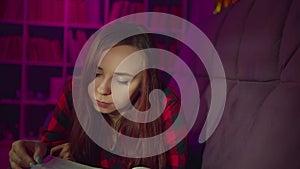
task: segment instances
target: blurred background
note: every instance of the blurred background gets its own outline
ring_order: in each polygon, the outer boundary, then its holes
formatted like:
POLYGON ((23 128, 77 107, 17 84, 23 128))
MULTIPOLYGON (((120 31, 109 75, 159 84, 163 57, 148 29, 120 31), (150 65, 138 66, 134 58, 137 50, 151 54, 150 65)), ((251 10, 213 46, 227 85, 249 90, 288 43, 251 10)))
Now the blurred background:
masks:
MULTIPOLYGON (((81 48, 90 35, 106 23, 122 16, 134 13, 151 11, 162 12, 176 15, 186 19, 195 24, 200 23, 208 17, 213 14, 215 2, 212 0, 1 0, 0 9, 0 75, 1 79, 0 90, 0 168, 4 168, 8 166, 8 153, 12 141, 19 139, 38 139, 45 125, 53 110, 64 85, 68 79, 72 76, 74 63, 81 48)), ((172 38, 156 38, 158 47, 179 54, 182 46, 172 38)), ((148 24, 162 25, 166 24, 156 20, 151 20, 148 24)), ((170 23, 172 27, 181 27, 176 23, 170 23)), ((192 67, 196 67, 195 63, 192 67)))
MULTIPOLYGON (((203 64, 195 54, 184 44, 172 38, 156 34, 154 38, 157 47, 172 52, 181 58, 194 73, 194 77, 181 76, 189 82, 189 78, 196 78, 200 95, 200 107, 196 121, 188 135, 188 169, 209 169, 213 168, 231 169, 236 168, 251 169, 255 168, 272 169, 292 168, 299 169, 300 125, 299 121, 300 117, 299 101, 300 97, 300 24, 299 20, 300 12, 300 0, 275 1, 269 0, 129 0, 1 0, 0 10, 0 168, 6 168, 8 164, 8 152, 13 141, 19 139, 39 139, 42 131, 55 106, 58 97, 67 80, 71 78, 75 61, 81 48, 89 37, 97 30, 107 23, 124 15, 139 12, 162 12, 176 15, 186 19, 200 28, 210 40, 218 52, 226 74, 227 94, 224 110, 215 110, 223 113, 219 121, 213 121, 218 125, 211 138, 207 132, 209 127, 203 130, 209 139, 202 143, 197 142, 206 119, 207 114, 211 107, 212 94, 210 85, 211 77, 209 77, 203 64)), ((175 35, 183 26, 177 23, 163 22, 166 18, 151 20, 145 25, 153 27, 159 31, 163 31, 162 27, 172 27, 175 35)), ((202 48, 202 44, 192 35, 191 40, 202 48)), ((160 60, 161 64, 173 64, 165 60, 160 60)), ((175 70, 182 70, 174 64, 175 70)), ((214 67, 214 59, 210 62, 214 67)))

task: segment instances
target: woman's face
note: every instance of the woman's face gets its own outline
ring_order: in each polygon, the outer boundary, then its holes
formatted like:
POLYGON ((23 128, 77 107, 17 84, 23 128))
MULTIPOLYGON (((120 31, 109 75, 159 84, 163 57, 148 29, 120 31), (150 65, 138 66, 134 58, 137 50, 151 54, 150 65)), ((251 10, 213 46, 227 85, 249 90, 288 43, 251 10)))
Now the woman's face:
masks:
POLYGON ((112 97, 113 94, 111 88, 112 84, 115 86, 116 90, 114 90, 114 98, 115 102, 118 102, 119 107, 125 107, 129 104, 128 95, 128 91, 130 99, 135 98, 139 92, 141 83, 142 83, 143 73, 140 73, 135 76, 133 74, 134 71, 139 70, 143 67, 144 63, 143 57, 139 57, 139 60, 135 60, 134 62, 127 62, 126 64, 116 71, 117 66, 129 55, 139 50, 136 47, 127 45, 121 45, 112 48, 108 51, 104 51, 102 55, 104 57, 100 61, 98 65, 98 69, 96 71, 96 78, 89 84, 88 89, 89 96, 93 103, 94 108, 98 111, 106 114, 111 113, 116 111, 116 107, 112 97), (131 77, 133 79, 130 81, 131 77))

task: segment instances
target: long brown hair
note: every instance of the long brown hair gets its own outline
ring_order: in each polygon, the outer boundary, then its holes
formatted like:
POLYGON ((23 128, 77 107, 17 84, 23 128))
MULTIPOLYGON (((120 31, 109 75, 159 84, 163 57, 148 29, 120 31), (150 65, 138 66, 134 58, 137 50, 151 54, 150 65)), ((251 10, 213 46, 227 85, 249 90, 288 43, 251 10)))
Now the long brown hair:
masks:
MULTIPOLYGON (((88 80, 81 81, 79 91, 80 95, 84 98, 88 98, 87 85, 95 78, 95 74, 90 73, 97 69, 98 63, 95 55, 103 52, 109 46, 113 44, 113 46, 124 45, 131 45, 141 50, 154 47, 152 40, 148 34, 143 33, 139 34, 145 28, 127 23, 122 23, 118 24, 114 24, 106 29, 97 31, 91 46, 86 58, 85 64, 83 67, 81 76, 88 80), (121 31, 123 35, 126 32, 130 33, 134 32, 135 34, 124 39, 119 42, 115 41, 117 34, 121 31)), ((99 151, 103 150, 85 133, 74 111, 74 121, 70 136, 71 152, 75 161, 93 166, 97 166, 100 160, 99 151)), ((136 123, 122 117, 116 122, 114 129, 128 136, 140 138, 143 137, 149 137, 157 135, 163 132, 162 118, 158 118, 152 122, 148 123, 136 123)), ((162 88, 162 87, 158 80, 158 71, 154 69, 145 70, 143 79, 140 88, 140 92, 137 99, 133 101, 135 108, 141 111, 144 111, 150 108, 149 97, 150 92, 154 89, 162 88)), ((137 166, 142 166, 161 169, 166 167, 166 156, 163 152, 163 154, 145 158, 124 158, 126 162, 125 164, 130 168, 137 166)), ((92 114, 94 110, 90 99, 84 99, 82 104, 81 102, 79 106, 80 111, 86 111, 87 114, 92 114)), ((111 121, 108 115, 102 114, 107 121, 111 125, 111 121)), ((161 102, 158 98, 156 101, 161 102)))

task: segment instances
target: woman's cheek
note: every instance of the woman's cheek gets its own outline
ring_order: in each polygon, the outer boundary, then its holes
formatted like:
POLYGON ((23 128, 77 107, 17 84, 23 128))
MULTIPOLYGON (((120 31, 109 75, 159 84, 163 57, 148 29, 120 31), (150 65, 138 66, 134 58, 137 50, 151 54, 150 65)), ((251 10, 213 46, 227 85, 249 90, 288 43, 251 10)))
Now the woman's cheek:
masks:
POLYGON ((98 105, 97 107, 95 92, 96 91, 95 84, 95 80, 91 82, 88 86, 88 92, 89 98, 92 102, 95 109, 95 110, 100 111, 98 105))
POLYGON ((95 90, 96 92, 95 84, 95 80, 93 80, 90 84, 89 82, 88 89, 88 94, 91 100, 94 102, 95 98, 95 90))
POLYGON ((130 88, 128 85, 121 85, 115 86, 115 91, 111 91, 113 92, 113 99, 115 107, 119 109, 122 109, 126 107, 131 103, 131 99, 134 94, 137 93, 138 89, 138 85, 134 82, 130 84, 130 88))
POLYGON ((127 97, 128 95, 128 86, 122 85, 116 85, 114 90, 112 92, 113 102, 115 107, 119 109, 121 109, 125 107, 129 102, 129 98, 127 97))

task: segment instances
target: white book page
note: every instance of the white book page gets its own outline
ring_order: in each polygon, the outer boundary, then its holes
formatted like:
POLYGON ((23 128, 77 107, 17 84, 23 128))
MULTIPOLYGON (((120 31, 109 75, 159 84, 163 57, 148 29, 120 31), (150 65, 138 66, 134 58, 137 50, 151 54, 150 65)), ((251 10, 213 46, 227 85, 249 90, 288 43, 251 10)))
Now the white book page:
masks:
POLYGON ((63 159, 56 157, 48 156, 48 157, 44 159, 42 164, 38 164, 33 167, 32 169, 100 169, 102 168, 98 168, 85 165, 75 162, 68 160, 63 159))
MULTIPOLYGON (((43 160, 42 164, 38 164, 33 167, 32 169, 101 169, 103 168, 90 167, 92 166, 85 165, 72 161, 59 158, 58 157, 48 156, 43 160)), ((141 167, 135 167, 131 169, 149 169, 151 168, 141 167)))

